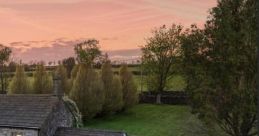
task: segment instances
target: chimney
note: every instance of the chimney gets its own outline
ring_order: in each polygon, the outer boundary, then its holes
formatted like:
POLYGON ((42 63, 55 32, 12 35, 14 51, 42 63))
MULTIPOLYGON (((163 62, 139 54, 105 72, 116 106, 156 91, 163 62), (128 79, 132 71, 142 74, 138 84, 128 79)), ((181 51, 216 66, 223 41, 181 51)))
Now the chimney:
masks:
POLYGON ((61 87, 61 79, 59 75, 55 73, 53 77, 53 85, 54 91, 53 89, 54 93, 53 91, 54 95, 55 97, 56 95, 59 99, 63 99, 62 98, 64 94, 63 89, 61 87))

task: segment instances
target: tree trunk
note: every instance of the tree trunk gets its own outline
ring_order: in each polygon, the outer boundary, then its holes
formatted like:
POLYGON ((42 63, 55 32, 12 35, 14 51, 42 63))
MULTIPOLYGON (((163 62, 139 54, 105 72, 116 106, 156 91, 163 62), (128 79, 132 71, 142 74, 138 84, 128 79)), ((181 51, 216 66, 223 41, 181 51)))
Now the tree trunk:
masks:
POLYGON ((161 93, 159 92, 156 97, 156 104, 162 104, 161 101, 161 93))
POLYGON ((158 93, 156 97, 156 104, 162 104, 161 99, 162 92, 164 91, 164 81, 162 77, 161 77, 159 82, 158 91, 157 89, 158 93))

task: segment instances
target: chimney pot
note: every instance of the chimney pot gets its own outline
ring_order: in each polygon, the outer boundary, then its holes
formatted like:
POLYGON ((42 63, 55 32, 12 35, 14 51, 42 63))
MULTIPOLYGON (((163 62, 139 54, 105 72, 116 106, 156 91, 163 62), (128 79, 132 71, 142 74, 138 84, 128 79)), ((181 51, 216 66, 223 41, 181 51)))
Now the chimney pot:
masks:
POLYGON ((56 95, 59 99, 63 99, 62 98, 64 94, 63 93, 63 89, 61 87, 61 79, 59 75, 55 73, 53 78, 54 92, 53 91, 54 95, 55 97, 56 95))

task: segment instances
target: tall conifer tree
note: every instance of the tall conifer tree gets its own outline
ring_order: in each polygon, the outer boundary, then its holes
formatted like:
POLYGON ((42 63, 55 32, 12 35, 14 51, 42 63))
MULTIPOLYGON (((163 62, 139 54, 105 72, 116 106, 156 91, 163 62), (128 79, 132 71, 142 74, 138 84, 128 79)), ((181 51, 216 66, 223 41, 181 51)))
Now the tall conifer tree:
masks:
POLYGON ((102 67, 101 75, 104 86, 105 99, 103 107, 103 112, 106 113, 110 113, 115 112, 121 109, 123 105, 123 101, 122 86, 118 77, 114 76, 113 74, 112 67, 109 60, 108 61, 108 57, 106 57, 105 61, 102 67))
POLYGON ((13 77, 11 82, 10 85, 10 92, 8 93, 15 94, 26 94, 31 92, 29 92, 30 90, 30 85, 27 77, 25 73, 24 68, 22 65, 17 65, 16 67, 16 71, 14 77, 13 77))
POLYGON ((124 110, 129 108, 136 104, 138 101, 137 87, 135 83, 134 82, 132 74, 128 69, 127 65, 125 64, 123 64, 120 70, 120 80, 122 85, 123 97, 123 101, 124 105, 123 108, 124 110))
POLYGON ((101 80, 97 72, 96 72, 90 67, 85 64, 80 64, 79 66, 79 70, 77 74, 76 78, 74 81, 72 89, 70 93, 70 98, 72 98, 77 104, 82 114, 82 117, 84 121, 90 119, 95 116, 99 113, 101 112, 104 99, 103 85, 101 80))
POLYGON ((37 64, 36 70, 33 77, 34 77, 33 85, 33 89, 32 91, 37 94, 52 94, 53 88, 53 82, 50 75, 48 73, 45 69, 43 65, 44 64, 39 64, 38 66, 37 64))

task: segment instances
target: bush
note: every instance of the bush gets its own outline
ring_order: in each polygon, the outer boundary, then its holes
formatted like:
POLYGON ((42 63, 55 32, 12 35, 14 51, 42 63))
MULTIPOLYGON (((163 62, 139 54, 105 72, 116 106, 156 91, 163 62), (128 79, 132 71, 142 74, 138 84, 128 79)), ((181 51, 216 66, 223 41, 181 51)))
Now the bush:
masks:
POLYGON ((82 114, 82 118, 84 122, 85 121, 94 117, 98 113, 102 110, 102 106, 104 102, 104 98, 103 85, 97 72, 96 72, 89 66, 84 65, 86 64, 80 64, 78 73, 75 75, 77 75, 73 83, 73 85, 72 89, 70 93, 70 97, 76 102, 82 114))

